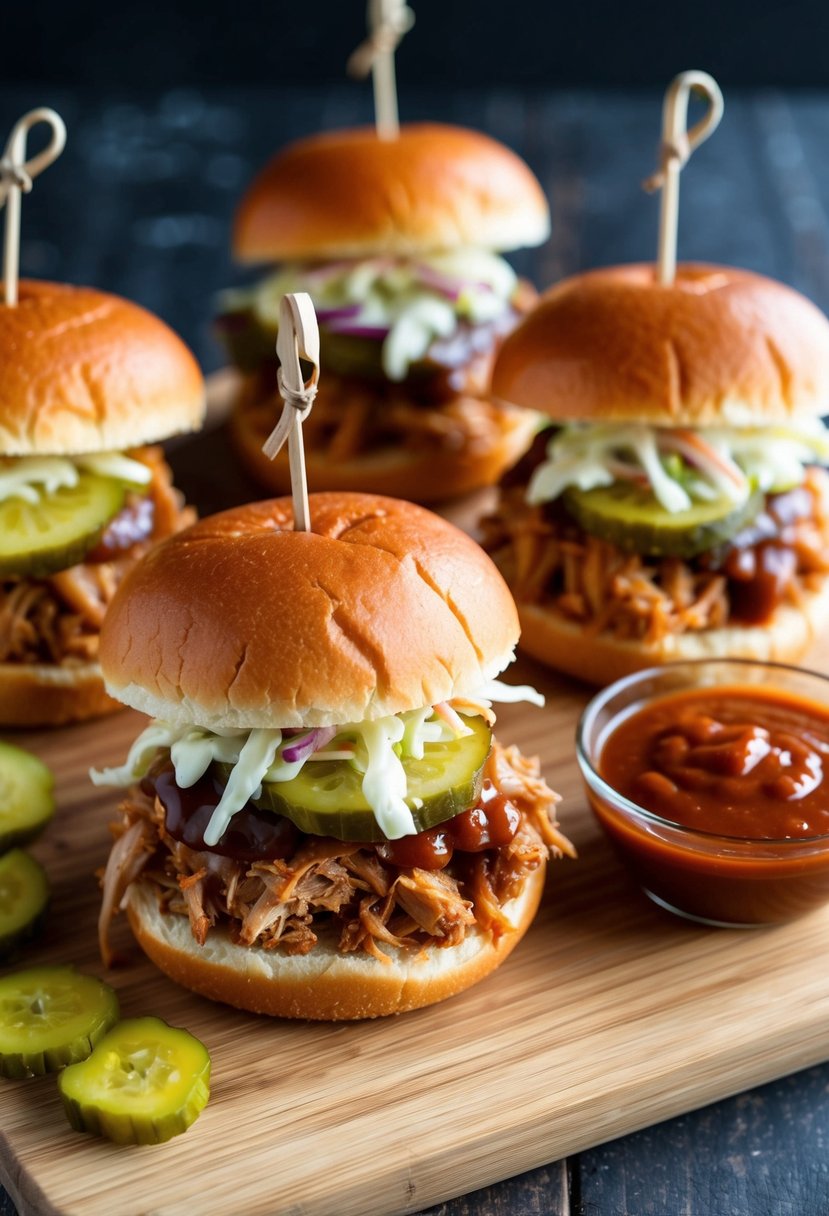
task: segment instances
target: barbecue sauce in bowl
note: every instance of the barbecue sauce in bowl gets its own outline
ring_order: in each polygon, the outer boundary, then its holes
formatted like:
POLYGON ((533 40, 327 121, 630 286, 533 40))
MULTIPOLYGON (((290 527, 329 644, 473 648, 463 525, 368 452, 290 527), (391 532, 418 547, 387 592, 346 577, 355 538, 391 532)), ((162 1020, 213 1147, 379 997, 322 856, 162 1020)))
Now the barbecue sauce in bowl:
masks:
POLYGON ((599 772, 618 793, 661 817, 707 833, 760 840, 779 840, 829 835, 829 710, 772 689, 717 688, 692 690, 656 700, 632 714, 609 734, 599 758, 599 772))
POLYGON ((589 706, 579 731, 579 758, 593 812, 622 859, 654 902, 680 915, 714 924, 748 926, 789 920, 829 901, 829 705, 829 682, 822 676, 776 665, 717 660, 674 665, 630 677, 598 695, 590 705, 601 703, 601 729, 588 734, 599 719, 589 706), (751 683, 731 682, 742 670, 751 671, 751 683), (708 674, 718 668, 722 680, 708 674))

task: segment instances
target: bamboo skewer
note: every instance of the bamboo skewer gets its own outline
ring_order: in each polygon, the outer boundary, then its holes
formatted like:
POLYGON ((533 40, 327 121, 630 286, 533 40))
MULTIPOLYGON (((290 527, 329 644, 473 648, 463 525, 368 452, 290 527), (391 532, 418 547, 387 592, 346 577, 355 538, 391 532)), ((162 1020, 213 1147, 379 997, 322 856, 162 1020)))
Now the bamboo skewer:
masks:
POLYGON ((317 392, 319 373, 320 347, 318 325, 311 297, 306 293, 288 293, 280 300, 279 325, 276 347, 280 365, 277 375, 278 388, 284 403, 280 419, 261 449, 269 459, 274 459, 287 440, 288 446, 295 530, 311 531, 310 513, 302 431, 302 423, 310 411, 317 392), (311 367, 310 374, 306 376, 302 363, 311 367))
POLYGON ((347 65, 348 74, 362 78, 372 72, 376 127, 379 139, 392 140, 399 136, 399 122, 394 55, 401 38, 414 24, 414 12, 401 0, 369 0, 367 17, 369 30, 368 38, 352 53, 347 65))
POLYGON ((18 298, 21 206, 22 193, 31 192, 33 179, 57 159, 63 150, 66 140, 66 128, 60 116, 50 108, 42 107, 32 110, 19 119, 12 130, 0 161, 0 206, 6 205, 3 262, 3 279, 4 303, 8 306, 16 306, 18 298), (51 127, 51 139, 45 149, 27 161, 27 142, 30 131, 39 123, 45 123, 51 127))
POLYGON ((681 73, 674 78, 665 94, 660 157, 660 169, 643 183, 643 188, 649 192, 662 189, 660 212, 658 246, 658 281, 663 284, 671 284, 675 279, 679 201, 679 185, 680 173, 693 151, 712 134, 721 120, 724 108, 722 93, 716 82, 708 73, 692 70, 681 73), (692 91, 701 94, 708 102, 708 111, 691 129, 687 129, 688 106, 692 91))

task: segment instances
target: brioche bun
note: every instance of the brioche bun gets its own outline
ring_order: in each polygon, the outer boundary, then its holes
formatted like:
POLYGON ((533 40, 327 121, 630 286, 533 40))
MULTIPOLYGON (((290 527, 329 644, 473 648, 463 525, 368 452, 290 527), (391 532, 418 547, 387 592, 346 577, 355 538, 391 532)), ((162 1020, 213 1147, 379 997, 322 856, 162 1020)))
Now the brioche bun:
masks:
POLYGON ((667 426, 761 425, 824 414, 829 402, 829 321, 808 299, 781 283, 747 271, 721 266, 680 264, 674 284, 660 285, 653 265, 636 265, 597 270, 564 281, 545 294, 536 309, 503 341, 493 372, 493 390, 496 398, 541 411, 561 422, 641 422, 667 426))
MULTIPOLYGON (((366 491, 371 493, 392 495, 420 503, 442 502, 494 484, 527 450, 538 427, 538 415, 531 411, 475 400, 476 410, 485 405, 493 425, 485 433, 459 448, 414 449, 400 445, 381 449, 345 461, 329 459, 328 454, 309 445, 306 451, 306 465, 309 482, 318 490, 366 491)), ((257 482, 267 490, 285 494, 292 487, 287 446, 271 461, 262 451, 263 436, 244 407, 238 405, 231 416, 230 430, 242 462, 257 482)))
POLYGON ((15 727, 57 726, 105 715, 124 708, 106 694, 98 662, 74 666, 0 663, 0 727, 15 727))
POLYGON ((334 1021, 371 1018, 404 1012, 442 1001, 479 982, 502 963, 529 928, 541 900, 546 867, 543 863, 528 876, 520 894, 502 907, 513 928, 497 939, 477 929, 470 929, 461 943, 451 947, 426 947, 416 952, 383 945, 390 962, 385 963, 365 953, 341 953, 334 942, 319 941, 306 956, 233 943, 225 931, 212 928, 203 947, 193 939, 188 917, 160 911, 156 887, 141 879, 129 888, 127 907, 129 923, 140 946, 155 965, 177 983, 204 996, 255 1013, 281 1017, 334 1021))
POLYGON ((549 234, 549 211, 541 186, 526 164, 503 144, 479 132, 454 126, 424 123, 403 125, 397 139, 381 140, 372 127, 323 133, 291 144, 270 161, 243 196, 235 221, 233 243, 235 257, 246 263, 367 256, 374 254, 411 255, 468 245, 503 251, 542 243, 549 234))
POLYGON ((18 305, 0 308, 0 454, 11 456, 39 454, 68 455, 132 448, 198 428, 204 415, 205 395, 203 378, 193 356, 177 336, 156 316, 127 300, 89 288, 25 280, 20 283, 18 305))
POLYGON ((173 723, 194 723, 210 729, 313 726, 372 720, 471 692, 506 667, 518 638, 518 621, 512 597, 495 565, 471 538, 446 521, 408 502, 363 494, 331 493, 310 496, 311 532, 294 531, 291 499, 283 498, 244 506, 205 519, 156 546, 124 579, 109 606, 101 636, 99 656, 109 694, 143 712, 173 723))
POLYGON ((658 643, 616 638, 608 633, 593 633, 554 610, 534 604, 518 603, 522 650, 552 667, 591 684, 603 686, 641 669, 670 662, 711 658, 741 658, 790 664, 797 663, 825 631, 829 610, 829 578, 827 574, 818 590, 803 592, 801 604, 779 604, 769 621, 761 625, 738 625, 667 635, 658 643))

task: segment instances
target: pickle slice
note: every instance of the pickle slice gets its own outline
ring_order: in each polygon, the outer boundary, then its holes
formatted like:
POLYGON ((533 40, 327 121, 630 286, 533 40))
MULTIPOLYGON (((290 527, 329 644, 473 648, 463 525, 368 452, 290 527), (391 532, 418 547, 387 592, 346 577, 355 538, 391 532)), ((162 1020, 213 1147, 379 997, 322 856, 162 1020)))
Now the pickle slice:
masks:
POLYGON ((34 755, 16 746, 0 741, 0 854, 16 846, 27 844, 37 836, 54 815, 53 775, 47 766, 34 755))
POLYGON ((645 492, 630 482, 617 481, 608 486, 584 491, 571 486, 565 493, 564 500, 567 509, 585 531, 613 543, 625 551, 654 556, 693 557, 729 540, 757 515, 764 502, 762 491, 754 490, 743 504, 737 506, 725 496, 710 502, 694 502, 688 510, 673 513, 664 509, 652 493, 645 492))
MULTIPOLYGON (((302 832, 349 841, 382 841, 386 839, 362 791, 362 776, 348 761, 308 761, 293 780, 281 783, 265 783, 256 804, 291 819, 302 832)), ((425 744, 423 760, 407 758, 402 761, 407 779, 407 801, 418 831, 426 830, 466 810, 478 800, 483 779, 483 768, 491 747, 491 730, 481 717, 464 718, 472 733, 445 743, 425 744)))
POLYGON ((209 1098, 210 1057, 205 1046, 187 1031, 172 1027, 154 1016, 122 1021, 104 1036, 87 1059, 64 1070, 57 1081, 69 1122, 75 1130, 101 1135, 119 1144, 159 1144, 187 1130, 204 1108, 209 1098))
POLYGON ((48 883, 45 872, 40 864, 21 849, 15 849, 0 857, 0 959, 5 958, 17 946, 35 934, 42 923, 49 897, 48 883))
MULTIPOLYGON (((225 314, 218 319, 219 334, 234 365, 243 371, 257 371, 263 364, 276 363, 275 346, 278 328, 250 307, 225 314)), ((380 355, 382 345, 379 340, 357 336, 337 334, 320 323, 321 360, 328 371, 343 376, 356 376, 363 378, 383 379, 383 372, 380 355)))
POLYGON ((122 481, 81 471, 76 486, 62 487, 33 503, 13 498, 0 502, 0 574, 41 576, 76 565, 97 542, 107 524, 122 508, 128 488, 122 481))
POLYGON ((216 325, 219 337, 226 349, 231 362, 243 372, 255 372, 264 364, 276 362, 275 346, 277 326, 268 327, 259 319, 251 306, 226 312, 217 318, 216 325))
POLYGON ((117 1021, 119 1009, 116 993, 108 986, 94 977, 76 972, 72 966, 39 967, 0 977, 0 1075, 13 1078, 41 1075, 86 1058, 100 1038, 117 1021))

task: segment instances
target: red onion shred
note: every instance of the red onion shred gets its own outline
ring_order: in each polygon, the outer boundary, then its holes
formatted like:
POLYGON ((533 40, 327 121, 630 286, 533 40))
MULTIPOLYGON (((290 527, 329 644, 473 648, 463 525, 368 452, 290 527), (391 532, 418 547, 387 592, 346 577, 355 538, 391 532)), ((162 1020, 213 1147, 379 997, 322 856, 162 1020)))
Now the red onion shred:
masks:
POLYGON ((337 727, 323 727, 314 729, 294 740, 282 752, 282 759, 288 763, 303 762, 316 751, 325 746, 337 735, 337 727))

